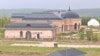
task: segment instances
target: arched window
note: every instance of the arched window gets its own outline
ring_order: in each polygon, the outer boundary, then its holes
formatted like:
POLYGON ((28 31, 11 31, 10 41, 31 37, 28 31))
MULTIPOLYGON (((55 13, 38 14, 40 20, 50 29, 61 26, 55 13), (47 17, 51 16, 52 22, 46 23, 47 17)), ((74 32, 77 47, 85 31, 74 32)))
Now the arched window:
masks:
POLYGON ((23 37, 23 31, 20 31, 20 37, 23 37))
POLYGON ((75 23, 74 26, 74 30, 77 30, 77 23, 75 23))

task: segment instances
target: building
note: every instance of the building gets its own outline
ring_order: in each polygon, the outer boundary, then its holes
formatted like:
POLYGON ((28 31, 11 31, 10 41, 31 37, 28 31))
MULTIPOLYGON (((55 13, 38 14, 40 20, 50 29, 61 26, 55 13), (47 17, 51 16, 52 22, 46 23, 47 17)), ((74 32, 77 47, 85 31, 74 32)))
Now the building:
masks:
POLYGON ((87 25, 90 26, 94 26, 95 27, 100 26, 100 25, 99 21, 95 20, 97 19, 91 18, 92 19, 88 21, 87 25))
POLYGON ((70 49, 58 51, 50 54, 47 56, 85 56, 86 53, 84 52, 74 48, 70 48, 70 49))
POLYGON ((77 32, 80 28, 81 24, 81 18, 78 14, 74 12, 69 8, 70 9, 66 12, 60 13, 62 12, 58 11, 53 12, 55 11, 46 12, 42 12, 26 13, 16 13, 12 14, 11 19, 11 23, 6 26, 5 27, 5 38, 17 38, 21 39, 19 38, 30 39, 43 39, 47 38, 54 39, 58 38, 56 36, 56 34, 63 33, 67 33, 71 31, 73 32, 77 32), (56 12, 58 13, 55 13, 56 12))

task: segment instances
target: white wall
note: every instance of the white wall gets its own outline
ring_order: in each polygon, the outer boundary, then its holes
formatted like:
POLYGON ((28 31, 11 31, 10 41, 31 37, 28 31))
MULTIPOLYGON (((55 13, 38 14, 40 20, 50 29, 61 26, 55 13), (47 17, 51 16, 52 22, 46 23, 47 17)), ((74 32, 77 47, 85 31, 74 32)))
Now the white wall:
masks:
POLYGON ((53 33, 51 30, 6 30, 5 31, 5 38, 20 38, 20 31, 23 31, 23 38, 25 38, 26 34, 27 31, 30 31, 32 35, 32 38, 37 38, 37 34, 39 31, 40 35, 40 38, 52 38, 53 36, 52 32, 53 33))

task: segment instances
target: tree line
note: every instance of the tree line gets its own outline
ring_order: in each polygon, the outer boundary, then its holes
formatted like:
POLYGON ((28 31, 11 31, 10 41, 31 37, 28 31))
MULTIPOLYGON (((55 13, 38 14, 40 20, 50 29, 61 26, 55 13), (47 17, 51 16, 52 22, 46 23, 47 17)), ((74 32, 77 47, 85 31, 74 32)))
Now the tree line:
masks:
MULTIPOLYGON (((82 17, 82 25, 87 25, 88 21, 92 18, 90 17, 82 17)), ((94 18, 100 22, 100 17, 96 17, 94 18)))
POLYGON ((5 16, 4 17, 0 17, 0 28, 2 28, 6 26, 6 25, 10 23, 10 18, 5 16))

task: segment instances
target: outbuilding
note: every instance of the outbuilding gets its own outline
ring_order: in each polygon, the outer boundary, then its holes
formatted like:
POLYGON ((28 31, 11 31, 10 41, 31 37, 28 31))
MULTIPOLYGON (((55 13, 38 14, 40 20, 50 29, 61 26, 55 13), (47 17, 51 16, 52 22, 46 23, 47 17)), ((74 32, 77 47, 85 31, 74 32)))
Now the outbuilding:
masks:
POLYGON ((94 27, 100 26, 99 20, 98 22, 97 20, 93 18, 89 20, 87 24, 89 26, 96 26, 94 27))

